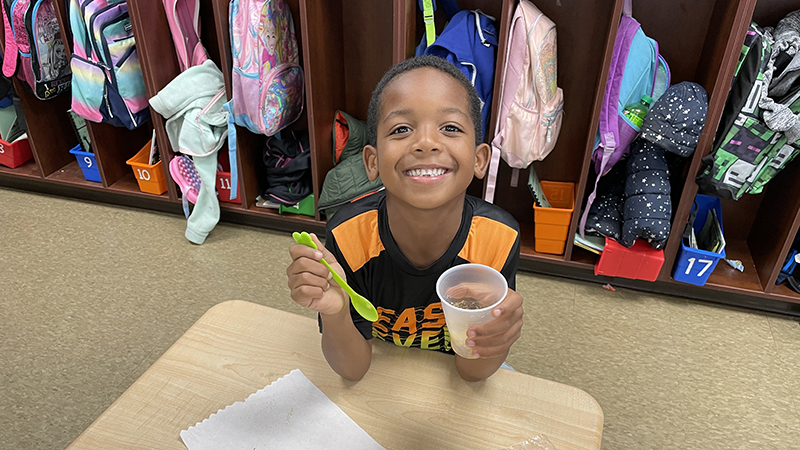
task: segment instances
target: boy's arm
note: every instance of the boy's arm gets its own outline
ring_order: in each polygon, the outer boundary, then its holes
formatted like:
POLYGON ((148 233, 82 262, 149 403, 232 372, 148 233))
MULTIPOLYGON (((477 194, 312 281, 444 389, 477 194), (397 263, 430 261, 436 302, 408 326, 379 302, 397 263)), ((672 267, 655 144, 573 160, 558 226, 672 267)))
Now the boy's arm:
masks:
POLYGON ((473 347, 473 353, 478 355, 479 359, 467 359, 456 355, 456 367, 462 378, 468 381, 477 381, 487 378, 496 372, 506 359, 511 346, 520 337, 523 320, 523 298, 514 290, 516 286, 515 282, 519 259, 520 244, 518 224, 514 223, 513 227, 517 232, 516 238, 507 257, 501 272, 506 279, 509 287, 506 299, 491 312, 496 319, 484 325, 472 327, 468 330, 468 338, 467 345, 473 347))
POLYGON ((349 307, 345 307, 339 313, 331 315, 320 314, 322 326, 322 351, 328 363, 335 372, 347 380, 358 381, 364 376, 370 367, 372 351, 372 341, 365 339, 355 326, 351 317, 349 307))
POLYGON ((318 238, 312 234, 312 238, 319 250, 302 245, 295 245, 289 250, 293 261, 287 269, 288 281, 292 299, 302 306, 319 312, 322 329, 322 351, 332 369, 344 378, 354 381, 360 380, 369 368, 371 360, 371 343, 358 331, 350 315, 349 297, 332 279, 328 270, 320 261, 323 257, 341 277, 346 279, 345 272, 333 254, 319 242, 318 238))

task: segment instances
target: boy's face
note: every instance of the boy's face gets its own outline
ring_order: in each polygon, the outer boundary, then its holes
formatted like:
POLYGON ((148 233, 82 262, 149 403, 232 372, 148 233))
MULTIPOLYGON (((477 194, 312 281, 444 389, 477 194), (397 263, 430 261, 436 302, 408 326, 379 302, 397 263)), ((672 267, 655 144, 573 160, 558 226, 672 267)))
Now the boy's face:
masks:
POLYGON ((464 87, 449 75, 432 68, 419 68, 397 76, 383 91, 377 127, 377 148, 367 145, 363 156, 369 178, 373 180, 380 176, 388 194, 413 207, 426 210, 438 208, 454 200, 460 200, 474 177, 482 178, 485 173, 491 150, 485 143, 475 147, 475 129, 470 113, 470 106, 464 87))

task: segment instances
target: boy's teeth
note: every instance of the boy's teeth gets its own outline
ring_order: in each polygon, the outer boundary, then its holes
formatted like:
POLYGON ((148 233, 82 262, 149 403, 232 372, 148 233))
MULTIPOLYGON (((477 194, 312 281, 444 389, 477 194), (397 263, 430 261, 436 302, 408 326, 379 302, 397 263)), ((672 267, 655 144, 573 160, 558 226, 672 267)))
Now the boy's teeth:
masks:
POLYGON ((408 176, 416 177, 420 176, 427 177, 439 176, 445 174, 446 170, 442 168, 437 168, 433 169, 414 169, 407 171, 408 176))

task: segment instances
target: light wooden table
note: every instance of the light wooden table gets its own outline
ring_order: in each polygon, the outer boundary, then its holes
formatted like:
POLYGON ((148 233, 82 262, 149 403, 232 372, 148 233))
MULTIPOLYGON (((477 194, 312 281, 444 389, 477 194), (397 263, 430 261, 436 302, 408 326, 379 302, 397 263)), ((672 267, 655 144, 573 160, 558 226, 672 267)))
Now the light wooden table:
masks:
POLYGON ((486 381, 465 383, 458 375, 453 364, 453 356, 433 351, 402 348, 376 341, 371 369, 359 383, 345 381, 330 369, 321 353, 319 332, 315 320, 247 302, 229 301, 211 308, 71 445, 69 449, 185 449, 178 433, 237 400, 242 401, 251 394, 297 368, 372 437, 386 449, 503 449, 544 433, 559 450, 600 448, 603 422, 602 410, 596 401, 583 390, 508 370, 500 370, 486 381))

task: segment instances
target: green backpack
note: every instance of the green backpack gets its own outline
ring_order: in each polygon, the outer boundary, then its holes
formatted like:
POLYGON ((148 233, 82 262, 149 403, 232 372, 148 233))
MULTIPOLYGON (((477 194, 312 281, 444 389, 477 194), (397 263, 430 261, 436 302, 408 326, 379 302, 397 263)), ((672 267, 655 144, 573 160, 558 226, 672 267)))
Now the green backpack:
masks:
POLYGON ((785 17, 776 28, 774 42, 771 35, 754 23, 750 25, 740 56, 732 85, 718 130, 711 154, 703 159, 703 166, 697 180, 701 192, 729 199, 738 199, 746 193, 756 194, 800 152, 800 121, 796 115, 800 110, 800 82, 794 82, 800 72, 793 61, 797 49, 798 30, 791 28, 785 17))

